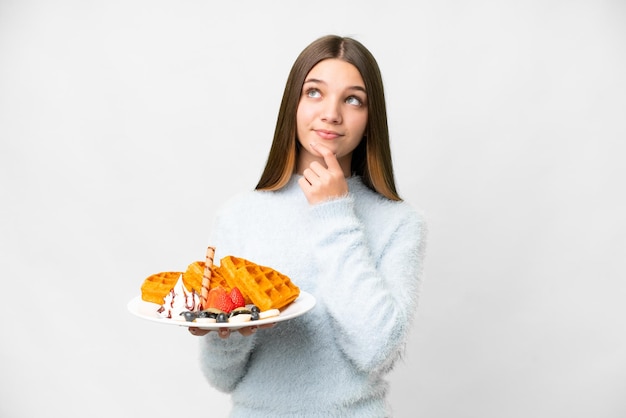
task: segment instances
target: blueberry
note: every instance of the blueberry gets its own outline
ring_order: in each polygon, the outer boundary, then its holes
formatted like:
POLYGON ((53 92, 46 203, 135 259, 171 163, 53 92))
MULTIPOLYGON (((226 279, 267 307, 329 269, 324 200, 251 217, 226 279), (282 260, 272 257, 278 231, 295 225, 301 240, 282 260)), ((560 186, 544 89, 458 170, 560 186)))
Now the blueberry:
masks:
POLYGON ((219 323, 227 323, 228 321, 228 317, 225 313, 221 313, 217 315, 216 322, 219 323))
POLYGON ((259 313, 260 311, 260 310, 256 305, 252 305, 250 308, 250 310, 253 314, 254 312, 259 313))
POLYGON ((194 312, 186 311, 185 311, 180 314, 183 315, 186 321, 191 322, 195 321, 196 315, 194 312))
POLYGON ((257 311, 252 311, 251 314, 251 320, 258 320, 259 318, 259 312, 257 311))

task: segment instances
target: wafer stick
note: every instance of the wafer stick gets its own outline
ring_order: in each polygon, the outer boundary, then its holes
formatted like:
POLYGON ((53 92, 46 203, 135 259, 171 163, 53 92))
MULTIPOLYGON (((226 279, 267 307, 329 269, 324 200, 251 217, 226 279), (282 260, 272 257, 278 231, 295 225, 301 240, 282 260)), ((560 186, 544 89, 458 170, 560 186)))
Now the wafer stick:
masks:
POLYGON ((209 246, 207 249, 206 254, 205 265, 203 274, 201 294, 201 306, 203 310, 207 308, 206 304, 207 304, 210 283, 211 275, 211 267, 213 264, 215 252, 215 247, 209 246))

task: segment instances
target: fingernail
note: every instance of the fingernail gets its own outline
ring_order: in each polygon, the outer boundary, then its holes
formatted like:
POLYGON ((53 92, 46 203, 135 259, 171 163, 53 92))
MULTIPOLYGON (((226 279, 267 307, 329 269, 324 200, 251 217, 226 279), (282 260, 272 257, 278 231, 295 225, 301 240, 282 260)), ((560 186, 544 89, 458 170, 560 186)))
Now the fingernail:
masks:
POLYGON ((250 330, 251 333, 254 333, 258 330, 257 329, 256 327, 252 327, 250 330))

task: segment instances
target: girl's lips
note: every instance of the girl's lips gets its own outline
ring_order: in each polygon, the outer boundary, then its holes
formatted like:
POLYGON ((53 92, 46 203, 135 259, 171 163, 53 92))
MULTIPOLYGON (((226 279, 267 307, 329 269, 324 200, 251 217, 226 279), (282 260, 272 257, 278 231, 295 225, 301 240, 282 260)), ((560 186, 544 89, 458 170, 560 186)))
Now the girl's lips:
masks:
POLYGON ((315 130, 316 133, 320 138, 330 140, 330 139, 334 139, 340 136, 342 136, 338 133, 333 131, 323 130, 315 130))

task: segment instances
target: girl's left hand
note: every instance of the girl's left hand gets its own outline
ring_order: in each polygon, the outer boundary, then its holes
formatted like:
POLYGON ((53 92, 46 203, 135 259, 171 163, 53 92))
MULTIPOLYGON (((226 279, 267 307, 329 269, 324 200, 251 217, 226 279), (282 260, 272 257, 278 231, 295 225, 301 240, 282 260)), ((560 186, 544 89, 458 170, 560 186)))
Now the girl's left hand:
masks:
POLYGON ((344 172, 339 163, 336 156, 326 146, 318 144, 310 144, 324 159, 326 167, 316 161, 312 162, 309 167, 303 171, 303 177, 299 179, 299 184, 310 204, 315 204, 330 199, 344 196, 348 194, 348 186, 344 172))

